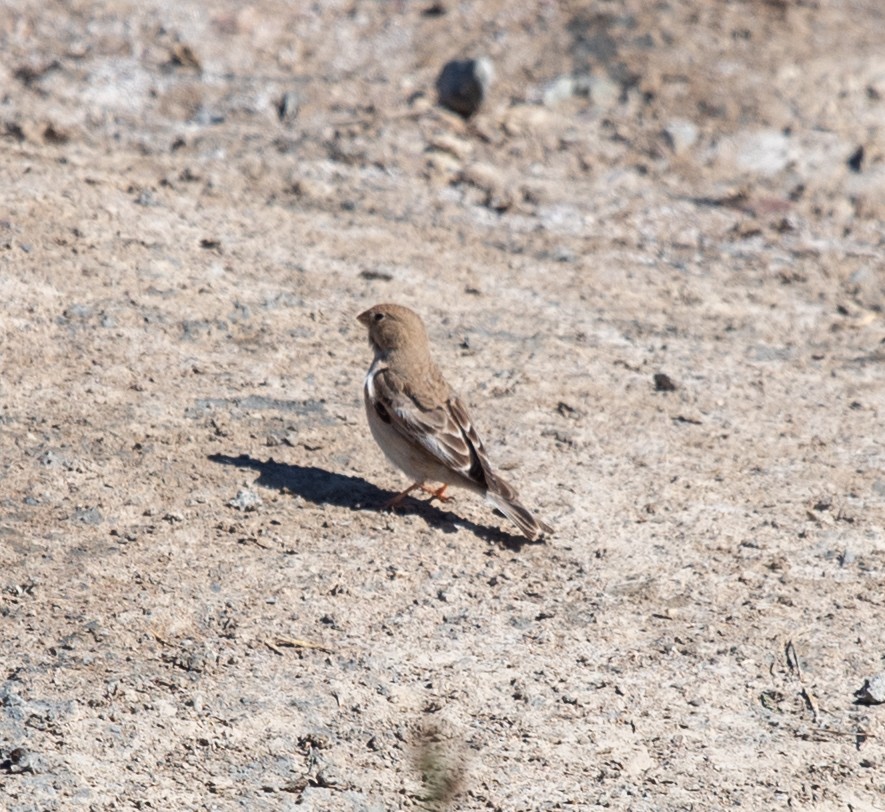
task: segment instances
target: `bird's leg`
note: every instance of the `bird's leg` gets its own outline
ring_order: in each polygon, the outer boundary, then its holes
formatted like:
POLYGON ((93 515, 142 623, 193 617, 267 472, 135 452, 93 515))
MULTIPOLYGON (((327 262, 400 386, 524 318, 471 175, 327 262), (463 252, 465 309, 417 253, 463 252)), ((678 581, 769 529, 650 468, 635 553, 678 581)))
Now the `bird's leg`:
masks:
POLYGON ((423 488, 424 487, 423 483, 414 483, 403 491, 392 498, 382 506, 382 510, 392 510, 399 506, 403 499, 407 496, 414 490, 419 487, 423 488))
POLYGON ((451 496, 446 495, 447 484, 443 484, 440 488, 434 489, 423 484, 422 483, 421 489, 427 493, 431 494, 431 502, 433 498, 435 498, 442 502, 447 502, 451 500, 451 496))

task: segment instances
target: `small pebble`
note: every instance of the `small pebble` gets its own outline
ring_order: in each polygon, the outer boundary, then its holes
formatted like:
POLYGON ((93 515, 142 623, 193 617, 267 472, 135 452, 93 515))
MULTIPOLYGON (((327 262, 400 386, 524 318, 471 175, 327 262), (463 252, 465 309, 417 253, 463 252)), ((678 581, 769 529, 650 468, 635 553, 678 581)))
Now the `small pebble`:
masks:
POLYGON ((246 512, 257 510, 263 503, 259 495, 253 491, 245 489, 241 489, 234 498, 228 501, 228 506, 246 512))
POLYGON ((655 391, 662 392, 670 392, 675 391, 677 387, 674 381, 669 376, 664 373, 659 372, 654 374, 653 379, 654 381, 655 391))
POLYGON ((858 704, 871 705, 876 705, 885 703, 885 671, 876 676, 866 679, 863 686, 855 692, 856 700, 858 704))
POLYGON ((493 64, 486 58, 475 59, 453 60, 445 64, 437 79, 436 86, 439 104, 467 118, 475 114, 487 95, 494 77, 493 64))

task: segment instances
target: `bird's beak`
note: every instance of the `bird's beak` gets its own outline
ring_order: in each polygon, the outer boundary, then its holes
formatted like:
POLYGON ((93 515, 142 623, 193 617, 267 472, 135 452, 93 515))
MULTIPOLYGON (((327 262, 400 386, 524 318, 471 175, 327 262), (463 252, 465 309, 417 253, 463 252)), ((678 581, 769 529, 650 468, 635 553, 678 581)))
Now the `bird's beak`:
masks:
POLYGON ((362 324, 367 327, 369 326, 369 311, 367 310, 362 313, 356 317, 358 321, 362 324))

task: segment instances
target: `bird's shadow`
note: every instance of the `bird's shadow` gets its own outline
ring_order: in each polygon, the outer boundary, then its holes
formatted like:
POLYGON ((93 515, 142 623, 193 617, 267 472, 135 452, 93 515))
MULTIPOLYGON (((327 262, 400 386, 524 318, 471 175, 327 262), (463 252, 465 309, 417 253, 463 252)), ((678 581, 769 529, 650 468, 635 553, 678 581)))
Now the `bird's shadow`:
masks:
MULTIPOLYGON (((362 478, 337 473, 313 466, 303 466, 278 462, 272 459, 264 461, 242 454, 236 457, 222 454, 213 454, 208 457, 214 463, 257 471, 259 475, 255 484, 285 493, 295 494, 315 504, 327 504, 358 511, 369 510, 379 511, 392 495, 362 478)), ((428 500, 407 498, 404 502, 410 511, 419 516, 430 526, 448 533, 455 532, 458 527, 463 527, 486 541, 517 552, 525 545, 542 543, 495 528, 477 524, 448 511, 439 509, 428 500)))

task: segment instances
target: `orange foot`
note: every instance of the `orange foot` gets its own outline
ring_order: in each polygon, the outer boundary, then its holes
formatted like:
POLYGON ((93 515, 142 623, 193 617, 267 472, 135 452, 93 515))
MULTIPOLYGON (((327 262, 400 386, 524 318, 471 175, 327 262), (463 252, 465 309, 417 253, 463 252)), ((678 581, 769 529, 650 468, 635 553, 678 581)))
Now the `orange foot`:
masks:
POLYGON ((398 507, 405 498, 407 496, 415 489, 420 487, 424 488, 423 483, 414 483, 405 490, 392 498, 382 506, 382 510, 393 510, 398 507))
POLYGON ((451 500, 451 496, 446 495, 447 484, 443 484, 440 488, 434 489, 423 484, 422 483, 421 489, 427 493, 431 494, 431 501, 435 498, 442 502, 447 502, 451 500))
POLYGON ((431 501, 435 498, 442 502, 447 502, 451 500, 451 496, 446 495, 447 484, 443 484, 440 488, 434 489, 426 485, 423 483, 414 483, 405 490, 395 496, 383 505, 382 510, 393 510, 400 506, 405 497, 418 488, 431 495, 431 501))

